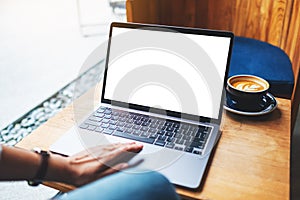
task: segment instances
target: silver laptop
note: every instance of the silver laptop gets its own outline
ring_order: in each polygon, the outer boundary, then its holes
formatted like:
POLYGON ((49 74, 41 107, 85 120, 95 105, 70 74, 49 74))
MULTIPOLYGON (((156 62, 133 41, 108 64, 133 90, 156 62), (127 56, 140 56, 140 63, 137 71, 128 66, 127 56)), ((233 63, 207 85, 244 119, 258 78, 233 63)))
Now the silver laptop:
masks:
POLYGON ((233 39, 233 34, 229 32, 167 26, 127 23, 111 23, 101 99, 101 106, 97 108, 78 124, 74 126, 50 147, 50 151, 66 155, 71 155, 92 146, 117 142, 136 141, 144 144, 143 150, 130 160, 130 164, 140 163, 132 170, 138 173, 153 170, 161 172, 174 184, 190 188, 197 188, 200 184, 210 156, 220 134, 219 128, 222 114, 225 80, 227 76, 233 39))

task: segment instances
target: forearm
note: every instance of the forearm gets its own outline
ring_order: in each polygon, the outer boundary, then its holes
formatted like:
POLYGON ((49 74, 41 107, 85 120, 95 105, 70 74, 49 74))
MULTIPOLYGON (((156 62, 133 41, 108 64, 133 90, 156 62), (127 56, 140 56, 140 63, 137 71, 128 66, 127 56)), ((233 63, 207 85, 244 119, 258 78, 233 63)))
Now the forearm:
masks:
POLYGON ((35 174, 38 169, 40 162, 40 156, 30 151, 25 150, 11 147, 3 146, 2 154, 0 162, 0 180, 27 180, 32 179, 35 175, 35 174))
MULTIPOLYGON (((3 146, 2 155, 0 162, 0 180, 30 180, 34 179, 37 172, 40 166, 41 162, 41 156, 38 154, 27 150, 16 148, 11 147, 3 146)), ((71 175, 71 173, 67 167, 67 159, 61 156, 52 154, 48 160, 48 168, 44 180, 53 181, 57 181, 66 182, 71 175)))
POLYGON ((0 180, 33 180, 37 178, 47 181, 53 181, 66 183, 78 186, 83 185, 128 167, 127 162, 139 152, 143 149, 143 145, 132 142, 130 143, 118 143, 107 145, 101 145, 82 151, 75 155, 69 157, 65 157, 54 154, 52 154, 44 160, 46 158, 41 155, 27 150, 3 146, 2 157, 0 161, 0 180), (44 174, 46 168, 46 174, 44 174))

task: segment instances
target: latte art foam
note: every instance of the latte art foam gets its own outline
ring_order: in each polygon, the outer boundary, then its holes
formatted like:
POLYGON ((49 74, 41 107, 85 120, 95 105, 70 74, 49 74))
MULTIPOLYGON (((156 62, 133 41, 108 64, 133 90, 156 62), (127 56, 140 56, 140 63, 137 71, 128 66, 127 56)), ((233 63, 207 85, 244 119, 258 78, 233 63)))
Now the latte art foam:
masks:
POLYGON ((263 90, 265 89, 264 86, 261 85, 256 82, 247 80, 248 81, 239 81, 235 82, 232 84, 236 89, 248 92, 264 91, 263 90))

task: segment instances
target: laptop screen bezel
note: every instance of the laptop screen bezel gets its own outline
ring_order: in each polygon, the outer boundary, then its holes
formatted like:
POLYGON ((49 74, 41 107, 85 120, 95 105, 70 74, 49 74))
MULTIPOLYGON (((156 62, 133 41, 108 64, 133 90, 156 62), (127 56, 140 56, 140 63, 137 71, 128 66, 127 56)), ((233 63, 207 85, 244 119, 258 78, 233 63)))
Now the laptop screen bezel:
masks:
POLYGON ((149 112, 157 114, 162 114, 173 117, 196 121, 204 123, 211 123, 220 124, 223 110, 223 104, 225 97, 225 93, 224 89, 226 85, 229 69, 233 43, 234 36, 232 32, 203 29, 193 28, 180 27, 160 25, 149 24, 129 23, 114 22, 110 24, 109 38, 107 48, 107 52, 105 66, 103 81, 102 93, 101 98, 101 103, 110 104, 116 106, 142 111, 149 112), (112 32, 114 27, 125 28, 137 29, 156 30, 170 32, 178 32, 188 34, 206 35, 209 36, 225 37, 230 38, 230 43, 228 52, 227 63, 223 83, 223 88, 222 93, 219 110, 218 118, 211 118, 202 116, 198 116, 190 114, 156 108, 129 103, 122 102, 114 100, 109 99, 105 99, 105 91, 107 75, 109 60, 110 47, 112 36, 112 32))

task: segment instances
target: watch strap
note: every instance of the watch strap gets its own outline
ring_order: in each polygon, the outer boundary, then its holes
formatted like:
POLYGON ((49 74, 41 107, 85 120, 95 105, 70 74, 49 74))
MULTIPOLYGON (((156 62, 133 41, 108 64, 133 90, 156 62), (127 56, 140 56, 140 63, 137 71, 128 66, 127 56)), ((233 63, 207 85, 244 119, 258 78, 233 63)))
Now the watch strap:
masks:
POLYGON ((40 184, 44 178, 47 172, 48 166, 48 161, 50 154, 46 151, 40 150, 42 149, 34 148, 33 151, 41 156, 41 160, 40 165, 35 176, 33 180, 28 181, 28 184, 32 186, 36 186, 40 184))

